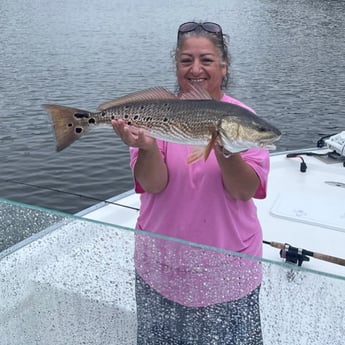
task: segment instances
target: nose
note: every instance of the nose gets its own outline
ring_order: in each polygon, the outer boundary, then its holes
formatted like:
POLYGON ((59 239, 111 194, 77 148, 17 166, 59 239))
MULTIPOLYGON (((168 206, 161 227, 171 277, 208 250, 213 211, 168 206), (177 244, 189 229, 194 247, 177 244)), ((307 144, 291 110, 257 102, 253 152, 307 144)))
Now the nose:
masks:
POLYGON ((200 61, 196 59, 193 62, 192 66, 191 67, 191 71, 193 75, 199 75, 202 67, 200 61))

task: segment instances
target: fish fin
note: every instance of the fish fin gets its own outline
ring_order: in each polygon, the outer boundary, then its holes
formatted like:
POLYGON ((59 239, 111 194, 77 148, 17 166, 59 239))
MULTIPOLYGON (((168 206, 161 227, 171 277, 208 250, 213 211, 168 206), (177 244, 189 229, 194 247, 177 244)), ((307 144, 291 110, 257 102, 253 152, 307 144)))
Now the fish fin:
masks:
POLYGON ((180 93, 178 97, 179 99, 184 100, 212 100, 212 98, 206 89, 205 89, 199 85, 193 84, 190 85, 190 89, 188 92, 180 93))
POLYGON ((136 102, 148 100, 169 99, 177 99, 177 96, 169 91, 162 87, 156 87, 134 92, 129 94, 107 102, 103 103, 97 107, 98 110, 103 111, 107 109, 115 106, 119 106, 131 102, 136 102))
POLYGON ((212 133, 212 136, 208 144, 205 149, 204 156, 204 158, 205 162, 208 158, 217 141, 218 134, 219 133, 216 132, 212 133))
POLYGON ((202 158, 203 156, 204 158, 205 148, 206 147, 202 147, 198 146, 197 147, 193 147, 189 154, 188 153, 187 162, 188 164, 192 164, 196 162, 202 158))
POLYGON ((206 162, 217 140, 218 135, 215 131, 215 133, 213 133, 211 138, 209 142, 206 147, 202 147, 198 146, 199 147, 193 147, 193 148, 189 154, 187 159, 187 163, 190 164, 194 163, 203 157, 206 162))
POLYGON ((74 114, 78 114, 80 118, 89 117, 89 112, 80 109, 68 107, 57 105, 47 104, 43 104, 42 107, 46 109, 50 113, 53 125, 55 135, 56 143, 56 151, 60 151, 64 149, 70 145, 75 141, 85 134, 86 134, 89 129, 87 126, 81 124, 81 122, 74 114))

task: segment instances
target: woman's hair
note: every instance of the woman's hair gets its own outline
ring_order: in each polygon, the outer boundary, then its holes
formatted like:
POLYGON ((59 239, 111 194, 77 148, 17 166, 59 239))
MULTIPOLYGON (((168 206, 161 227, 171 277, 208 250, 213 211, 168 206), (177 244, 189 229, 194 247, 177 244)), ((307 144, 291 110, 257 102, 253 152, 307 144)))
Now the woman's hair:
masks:
POLYGON ((204 37, 210 40, 218 49, 220 53, 221 61, 222 63, 226 64, 227 68, 227 72, 225 76, 222 81, 221 87, 223 90, 227 89, 229 82, 230 72, 229 72, 231 60, 230 54, 228 48, 229 36, 225 34, 221 34, 221 37, 217 34, 209 32, 203 29, 202 26, 198 26, 195 30, 184 33, 178 35, 178 38, 175 50, 172 53, 173 58, 175 59, 175 64, 177 61, 177 57, 180 49, 186 39, 190 37, 204 37))

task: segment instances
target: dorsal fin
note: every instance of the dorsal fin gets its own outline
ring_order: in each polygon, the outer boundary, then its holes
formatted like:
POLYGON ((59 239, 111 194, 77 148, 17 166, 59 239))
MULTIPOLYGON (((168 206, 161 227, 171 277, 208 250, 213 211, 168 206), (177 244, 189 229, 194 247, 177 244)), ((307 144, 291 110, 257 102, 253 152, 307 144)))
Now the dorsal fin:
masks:
POLYGON ((107 102, 103 103, 98 106, 98 110, 102 111, 107 109, 111 107, 117 106, 132 102, 136 102, 148 100, 169 99, 177 99, 176 95, 162 87, 156 87, 134 92, 129 94, 107 102))
POLYGON ((212 98, 206 89, 197 84, 192 84, 190 85, 190 89, 188 92, 180 93, 178 96, 179 99, 184 100, 211 100, 212 98))

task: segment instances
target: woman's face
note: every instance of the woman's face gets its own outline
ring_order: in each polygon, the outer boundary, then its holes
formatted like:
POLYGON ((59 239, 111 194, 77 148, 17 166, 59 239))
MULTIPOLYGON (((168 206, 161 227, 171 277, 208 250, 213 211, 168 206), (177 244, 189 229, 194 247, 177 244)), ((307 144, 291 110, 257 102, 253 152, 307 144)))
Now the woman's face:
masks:
POLYGON ((176 58, 176 73, 179 86, 182 92, 187 92, 190 88, 189 84, 197 84, 206 89, 213 99, 220 100, 223 94, 221 88, 223 78, 226 76, 227 70, 227 65, 221 61, 219 49, 206 37, 192 37, 186 38, 181 47, 176 58))

